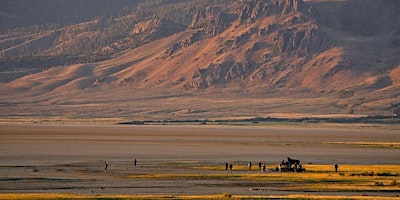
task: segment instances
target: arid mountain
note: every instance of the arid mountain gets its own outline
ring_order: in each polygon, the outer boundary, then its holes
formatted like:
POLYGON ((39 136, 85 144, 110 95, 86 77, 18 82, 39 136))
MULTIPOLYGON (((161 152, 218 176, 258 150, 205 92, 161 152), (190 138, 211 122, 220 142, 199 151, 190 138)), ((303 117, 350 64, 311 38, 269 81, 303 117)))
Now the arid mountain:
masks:
POLYGON ((344 0, 243 0, 237 1, 168 1, 148 5, 144 3, 132 8, 135 12, 115 18, 107 19, 95 18, 94 20, 72 25, 40 30, 35 33, 20 30, 4 33, 1 37, 0 108, 3 115, 36 115, 96 117, 131 117, 136 119, 205 118, 256 116, 267 116, 279 113, 328 114, 365 114, 374 115, 399 113, 400 106, 400 0, 362 0, 358 1, 344 0), (147 14, 144 10, 151 8, 156 10, 160 8, 171 11, 162 16, 160 12, 147 14))
POLYGON ((83 1, 79 0, 37 0, 34 2, 28 2, 25 0, 14 0, 10 1, 6 0, 1 0, 0 15, 1 26, 0 27, 0 31, 5 32, 10 29, 19 28, 23 26, 45 26, 49 25, 64 26, 88 21, 100 16, 104 18, 126 14, 129 9, 136 6, 145 0, 136 0, 132 1, 128 0, 116 0, 112 1, 108 0, 87 0, 83 1))

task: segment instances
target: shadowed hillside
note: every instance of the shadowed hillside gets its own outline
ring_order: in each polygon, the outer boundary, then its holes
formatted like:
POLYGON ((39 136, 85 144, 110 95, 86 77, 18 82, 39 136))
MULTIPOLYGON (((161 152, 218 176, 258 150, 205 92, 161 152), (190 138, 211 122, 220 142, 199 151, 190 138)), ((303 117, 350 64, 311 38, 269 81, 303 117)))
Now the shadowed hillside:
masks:
POLYGON ((391 115, 400 111, 400 57, 400 1, 367 0, 357 1, 247 0, 243 1, 145 1, 129 7, 131 13, 112 18, 96 17, 91 20, 67 26, 45 27, 35 32, 29 29, 13 29, 2 35, 0 85, 2 101, 0 107, 6 115, 34 115, 39 112, 45 115, 92 116, 116 116, 142 118, 192 118, 265 116, 281 113, 335 114, 366 114, 391 115))
POLYGON ((100 16, 106 18, 119 16, 128 13, 126 12, 145 0, 137 0, 133 1, 125 0, 117 0, 113 1, 105 0, 87 0, 83 1, 77 0, 71 0, 67 1, 63 0, 36 0, 35 2, 31 2, 24 0, 15 0, 9 1, 5 0, 1 0, 0 17, 1 21, 0 32, 6 32, 10 29, 16 29, 27 26, 65 26, 88 21, 100 16))

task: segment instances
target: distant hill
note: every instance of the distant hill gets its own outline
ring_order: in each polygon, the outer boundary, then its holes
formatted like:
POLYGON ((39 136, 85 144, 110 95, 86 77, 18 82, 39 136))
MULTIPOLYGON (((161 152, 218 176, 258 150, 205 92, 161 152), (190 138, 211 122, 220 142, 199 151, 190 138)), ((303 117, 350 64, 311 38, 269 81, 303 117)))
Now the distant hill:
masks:
POLYGON ((323 1, 283 0, 245 0, 241 1, 205 0, 126 1, 83 1, 64 8, 62 4, 67 1, 26 2, 15 5, 10 2, 4 7, 10 8, 1 12, 3 17, 19 16, 20 21, 16 25, 2 24, 3 33, 0 37, 0 89, 1 95, 0 108, 4 116, 21 115, 33 115, 101 117, 107 116, 128 117, 143 119, 240 117, 244 116, 261 117, 282 113, 331 114, 391 115, 400 111, 400 15, 400 0, 323 1), (32 7, 32 13, 18 14, 24 7, 32 7), (55 11, 62 14, 54 18, 37 15, 44 12, 50 16, 56 16, 55 11))
POLYGON ((37 0, 33 1, 19 0, 1 0, 0 15, 1 22, 0 31, 5 32, 8 30, 21 27, 37 25, 42 26, 66 26, 78 23, 89 21, 97 17, 107 18, 112 16, 117 17, 126 14, 144 0, 137 0, 133 1, 125 0, 117 0, 113 1, 107 0, 87 0, 83 1, 79 0, 37 0))

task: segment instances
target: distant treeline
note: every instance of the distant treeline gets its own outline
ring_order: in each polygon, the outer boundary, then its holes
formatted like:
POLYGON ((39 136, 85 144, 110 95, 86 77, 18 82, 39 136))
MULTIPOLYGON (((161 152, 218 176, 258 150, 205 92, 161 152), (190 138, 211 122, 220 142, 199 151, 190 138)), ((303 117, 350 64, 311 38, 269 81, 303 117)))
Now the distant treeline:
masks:
POLYGON ((33 1, 19 0, 0 0, 1 5, 0 10, 0 37, 0 50, 6 53, 0 54, 1 70, 20 70, 20 68, 33 68, 37 70, 56 66, 89 62, 95 62, 109 59, 123 51, 134 48, 148 42, 142 34, 147 33, 131 34, 137 23, 151 19, 158 19, 167 20, 188 29, 196 10, 233 1, 231 0, 83 0, 37 0, 33 1))
MULTIPOLYGON (((242 120, 242 121, 258 123, 256 122, 288 122, 309 123, 380 123, 391 124, 398 123, 400 122, 400 118, 399 118, 395 116, 384 116, 378 115, 376 116, 370 116, 354 118, 353 117, 333 118, 321 118, 315 117, 293 118, 274 118, 270 117, 264 118, 255 118, 242 120)), ((237 122, 240 120, 229 120, 226 122, 237 122)), ((216 122, 221 122, 217 120, 216 122)))
POLYGON ((0 28, 0 33, 12 29, 35 25, 44 25, 55 24, 62 26, 70 25, 91 20, 96 17, 101 16, 107 18, 111 16, 117 17, 128 13, 129 12, 140 3, 146 0, 37 0, 33 1, 21 0, 0 0, 1 5, 0 10, 2 14, 0 18, 1 23, 0 28))
POLYGON ((208 119, 202 120, 197 119, 183 120, 151 120, 139 121, 121 122, 118 124, 146 125, 144 124, 169 124, 180 123, 201 124, 205 125, 208 123, 226 124, 233 123, 249 123, 272 122, 277 122, 300 123, 366 123, 389 124, 400 124, 400 118, 397 116, 384 116, 378 115, 376 116, 370 116, 354 118, 353 117, 333 118, 319 118, 315 117, 295 118, 277 118, 269 117, 263 118, 261 117, 245 119, 233 119, 211 120, 206 120, 208 119))

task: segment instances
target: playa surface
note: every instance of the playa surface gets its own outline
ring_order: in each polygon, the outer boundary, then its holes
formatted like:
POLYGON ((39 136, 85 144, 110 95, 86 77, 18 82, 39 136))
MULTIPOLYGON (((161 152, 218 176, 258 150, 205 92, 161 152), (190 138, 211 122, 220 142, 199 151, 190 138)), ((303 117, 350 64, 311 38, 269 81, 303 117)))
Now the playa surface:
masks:
POLYGON ((224 194, 262 195, 263 192, 280 194, 286 193, 260 181, 231 179, 185 178, 186 174, 207 174, 264 173, 259 171, 234 170, 246 166, 248 162, 253 162, 253 169, 257 169, 260 161, 272 169, 289 156, 301 160, 302 164, 359 164, 400 164, 400 150, 397 148, 355 145, 359 143, 400 143, 399 130, 385 130, 370 128, 310 128, 275 126, 251 127, 225 126, 207 126, 184 125, 180 126, 144 125, 140 126, 130 125, 4 125, 0 126, 0 193, 64 193, 87 194, 224 194), (233 172, 223 170, 226 162, 234 164, 233 172), (168 174, 181 174, 180 178, 168 178, 168 174), (207 167, 221 167, 222 170, 203 170, 207 167), (109 162, 107 172, 104 171, 105 161, 109 162), (258 191, 248 190, 255 187, 265 189, 258 191), (132 164, 135 158, 138 162, 136 167, 132 164), (151 175, 156 178, 145 177, 151 175))

